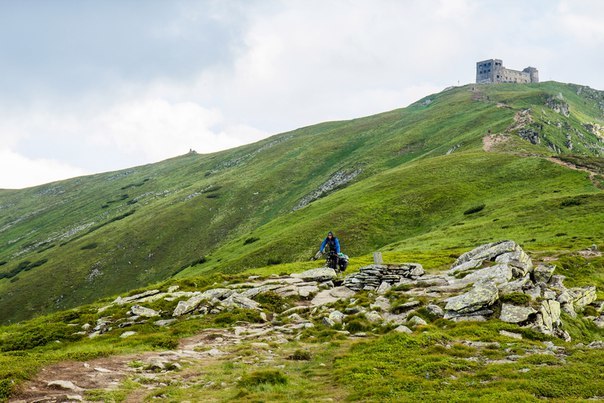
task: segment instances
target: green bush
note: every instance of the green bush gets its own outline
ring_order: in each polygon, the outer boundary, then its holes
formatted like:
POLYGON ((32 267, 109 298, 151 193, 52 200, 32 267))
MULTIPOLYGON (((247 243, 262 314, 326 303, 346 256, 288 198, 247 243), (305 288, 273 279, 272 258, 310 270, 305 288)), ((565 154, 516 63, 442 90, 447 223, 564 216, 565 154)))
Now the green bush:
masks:
POLYGON ((0 399, 8 399, 12 391, 13 380, 9 379, 1 379, 0 382, 0 399))
POLYGON ((468 215, 476 213, 481 211, 485 208, 485 204, 481 204, 470 208, 463 212, 464 215, 468 215))
POLYGON ((298 349, 292 354, 288 357, 289 360, 302 361, 307 361, 311 360, 311 355, 309 351, 303 350, 298 349))
POLYGON ((251 244, 259 240, 261 238, 253 237, 249 237, 251 238, 247 238, 244 242, 243 245, 246 245, 251 244))
POLYGON ((360 332, 370 330, 371 326, 368 321, 364 320, 360 318, 355 318, 346 324, 345 329, 351 332, 360 332))
POLYGON ((262 385, 282 385, 287 383, 287 379, 285 375, 281 371, 275 370, 259 370, 243 377, 238 383, 239 387, 251 388, 256 387, 262 385))

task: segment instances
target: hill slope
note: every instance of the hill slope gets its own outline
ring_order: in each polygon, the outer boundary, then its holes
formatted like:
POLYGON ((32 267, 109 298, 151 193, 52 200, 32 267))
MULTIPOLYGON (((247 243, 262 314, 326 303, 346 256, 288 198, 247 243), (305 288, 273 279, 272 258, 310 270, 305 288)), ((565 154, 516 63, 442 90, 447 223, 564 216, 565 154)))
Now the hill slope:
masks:
POLYGON ((23 319, 44 312, 76 306, 173 276, 186 276, 215 271, 236 271, 272 263, 307 260, 327 228, 337 230, 349 255, 359 256, 377 249, 400 251, 434 250, 446 254, 477 243, 513 237, 538 250, 583 248, 603 239, 604 197, 601 190, 604 147, 604 93, 580 86, 552 82, 526 85, 463 86, 432 95, 402 109, 348 121, 325 123, 274 136, 261 142, 210 155, 191 154, 158 163, 116 172, 73 179, 28 189, 0 191, 0 322, 23 319), (468 209, 485 204, 483 210, 474 214, 464 214, 468 209))

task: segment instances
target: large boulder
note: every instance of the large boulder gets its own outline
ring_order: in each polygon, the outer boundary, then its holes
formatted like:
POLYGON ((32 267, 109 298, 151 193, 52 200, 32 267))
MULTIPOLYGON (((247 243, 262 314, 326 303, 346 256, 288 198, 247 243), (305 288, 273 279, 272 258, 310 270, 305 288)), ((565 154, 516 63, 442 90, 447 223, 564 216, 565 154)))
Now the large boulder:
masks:
POLYGON ((497 285, 505 284, 511 280, 513 276, 513 272, 511 267, 506 264, 498 264, 493 266, 484 268, 473 272, 469 274, 463 278, 463 282, 470 283, 489 283, 497 285))
POLYGON ((138 305, 133 305, 130 310, 130 314, 137 316, 148 317, 148 318, 160 316, 160 314, 156 311, 150 308, 148 308, 138 305))
POLYGON ((508 323, 519 323, 527 321, 531 315, 536 313, 537 311, 530 307, 522 306, 518 306, 504 303, 501 310, 500 319, 501 320, 508 323))
POLYGON ((259 309, 260 305, 259 303, 244 296, 239 294, 232 294, 220 303, 225 307, 230 308, 254 309, 259 309))
POLYGON ((327 268, 323 267, 325 268, 320 268, 312 269, 305 271, 301 273, 294 273, 290 275, 295 278, 300 278, 306 281, 327 281, 332 280, 337 278, 337 274, 333 268, 327 268))
POLYGON ((492 260, 496 258, 496 257, 505 253, 521 250, 521 249, 517 243, 513 241, 510 240, 506 241, 501 241, 482 245, 472 250, 461 255, 452 266, 455 267, 472 260, 479 261, 492 260))
POLYGON ((560 323, 560 313, 561 315, 560 304, 556 301, 550 300, 543 301, 539 312, 540 314, 540 319, 537 320, 537 325, 542 328, 543 332, 549 334, 553 334, 554 330, 560 323))
POLYGON ((446 303, 445 310, 449 311, 453 311, 457 313, 468 313, 480 310, 489 306, 495 302, 498 298, 498 289, 496 285, 488 283, 477 283, 471 290, 463 294, 446 299, 446 303))

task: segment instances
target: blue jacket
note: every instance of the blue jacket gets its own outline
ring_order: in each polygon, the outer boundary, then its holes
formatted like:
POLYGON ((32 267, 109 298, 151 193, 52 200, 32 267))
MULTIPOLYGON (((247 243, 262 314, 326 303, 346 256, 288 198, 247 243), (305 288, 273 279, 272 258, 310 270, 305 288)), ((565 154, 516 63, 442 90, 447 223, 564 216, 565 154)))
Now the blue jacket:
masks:
MULTIPOLYGON (((333 242, 330 243, 330 248, 332 248, 335 244, 335 249, 336 253, 340 253, 340 244, 338 238, 334 237, 333 237, 333 242)), ((329 242, 329 238, 327 236, 322 243, 320 248, 320 252, 323 252, 325 247, 328 243, 329 242)))

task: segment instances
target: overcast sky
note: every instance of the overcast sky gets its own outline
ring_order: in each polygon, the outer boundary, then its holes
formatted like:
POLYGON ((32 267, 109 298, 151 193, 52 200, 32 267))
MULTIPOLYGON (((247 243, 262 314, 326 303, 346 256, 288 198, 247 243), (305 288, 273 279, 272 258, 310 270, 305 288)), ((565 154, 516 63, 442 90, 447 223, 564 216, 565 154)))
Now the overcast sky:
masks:
POLYGON ((120 169, 184 154, 191 148, 206 153, 252 142, 273 134, 324 121, 358 117, 405 106, 422 97, 450 86, 475 81, 475 61, 500 57, 508 68, 521 69, 530 65, 539 68, 541 81, 575 82, 604 90, 604 0, 491 1, 487 0, 367 0, 209 1, 95 0, 0 0, 0 188, 19 188, 83 174, 120 169))

